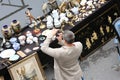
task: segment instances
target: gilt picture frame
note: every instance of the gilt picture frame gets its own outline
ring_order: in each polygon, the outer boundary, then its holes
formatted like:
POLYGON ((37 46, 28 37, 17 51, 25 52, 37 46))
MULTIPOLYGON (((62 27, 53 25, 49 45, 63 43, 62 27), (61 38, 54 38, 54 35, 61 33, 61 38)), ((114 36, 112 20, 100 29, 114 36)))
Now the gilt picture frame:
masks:
POLYGON ((8 66, 8 70, 12 79, 13 80, 46 80, 43 69, 42 70, 42 66, 38 57, 37 53, 34 53, 17 62, 9 67, 8 66))

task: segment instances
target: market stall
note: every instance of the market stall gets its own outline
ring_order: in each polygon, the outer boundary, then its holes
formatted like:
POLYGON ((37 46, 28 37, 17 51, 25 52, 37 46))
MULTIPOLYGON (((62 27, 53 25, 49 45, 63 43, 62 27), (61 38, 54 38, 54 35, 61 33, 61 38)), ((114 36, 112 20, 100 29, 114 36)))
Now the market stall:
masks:
MULTIPOLYGON (((8 49, 15 51, 15 54, 20 57, 15 58, 15 60, 10 58, 12 56, 5 57, 5 59, 3 54, 1 59, 0 66, 0 74, 4 76, 6 79, 7 80, 11 78, 14 78, 14 76, 11 77, 11 76, 8 71, 9 67, 16 64, 16 62, 19 66, 19 60, 21 65, 23 63, 20 61, 28 61, 23 59, 30 58, 28 57, 34 54, 34 53, 38 54, 39 59, 36 59, 40 61, 35 64, 42 64, 40 65, 41 67, 43 66, 49 62, 50 62, 53 60, 50 56, 43 54, 40 48, 42 46, 42 42, 46 39, 47 36, 45 35, 49 34, 52 28, 57 28, 63 31, 67 29, 68 29, 74 32, 76 37, 75 40, 77 41, 81 41, 83 44, 83 51, 81 55, 80 59, 83 59, 87 57, 103 45, 114 37, 116 34, 113 27, 112 23, 116 18, 120 16, 120 8, 119 3, 118 5, 119 0, 92 0, 94 1, 90 0, 86 1, 87 0, 81 0, 81 2, 79 2, 79 0, 78 1, 75 5, 73 2, 69 2, 68 1, 69 5, 66 5, 66 2, 62 3, 61 4, 58 8, 53 10, 42 18, 40 17, 38 17, 35 21, 34 18, 32 24, 27 26, 23 29, 17 29, 21 31, 20 32, 16 34, 15 32, 13 36, 10 30, 12 29, 9 29, 9 33, 6 33, 5 34, 5 41, 3 49, 1 52, 6 50, 10 51, 8 49)), ((60 46, 56 44, 58 43, 54 41, 54 43, 49 46, 54 47, 58 47, 60 46)), ((7 31, 4 30, 7 28, 3 29, 3 33, 7 31)), ((7 25, 3 26, 6 27, 6 26, 7 25)), ((38 73, 40 72, 35 72, 38 73)))

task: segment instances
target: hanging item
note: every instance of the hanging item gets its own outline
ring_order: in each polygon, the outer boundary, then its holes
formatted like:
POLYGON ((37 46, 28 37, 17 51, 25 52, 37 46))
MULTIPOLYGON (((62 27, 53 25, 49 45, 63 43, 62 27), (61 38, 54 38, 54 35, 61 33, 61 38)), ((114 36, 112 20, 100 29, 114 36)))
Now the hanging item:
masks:
POLYGON ((2 28, 2 31, 1 29, 3 36, 7 39, 9 39, 12 35, 12 30, 10 26, 6 25, 5 24, 2 28))

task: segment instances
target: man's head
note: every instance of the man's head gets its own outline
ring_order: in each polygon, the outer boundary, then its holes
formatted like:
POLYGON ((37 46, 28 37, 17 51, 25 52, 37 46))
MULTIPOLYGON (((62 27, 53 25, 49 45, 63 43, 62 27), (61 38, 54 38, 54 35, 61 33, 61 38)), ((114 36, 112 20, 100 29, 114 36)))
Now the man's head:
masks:
POLYGON ((65 40, 68 44, 72 44, 74 42, 75 36, 73 32, 68 30, 65 30, 63 34, 63 40, 65 40))

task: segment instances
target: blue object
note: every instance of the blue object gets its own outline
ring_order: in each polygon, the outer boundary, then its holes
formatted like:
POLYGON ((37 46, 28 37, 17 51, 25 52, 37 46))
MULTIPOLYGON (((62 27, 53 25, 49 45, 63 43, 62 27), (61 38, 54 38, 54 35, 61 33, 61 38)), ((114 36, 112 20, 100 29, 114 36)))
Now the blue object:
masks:
POLYGON ((115 20, 113 23, 114 26, 116 31, 117 31, 117 32, 120 38, 120 17, 116 19, 115 20))
POLYGON ((11 43, 12 44, 17 43, 17 38, 14 37, 9 40, 11 43))
POLYGON ((84 77, 81 77, 82 80, 84 80, 84 77))
POLYGON ((20 48, 20 44, 18 43, 14 43, 13 46, 14 50, 19 50, 20 48))
POLYGON ((114 42, 115 44, 119 44, 119 42, 117 38, 114 38, 114 42))

